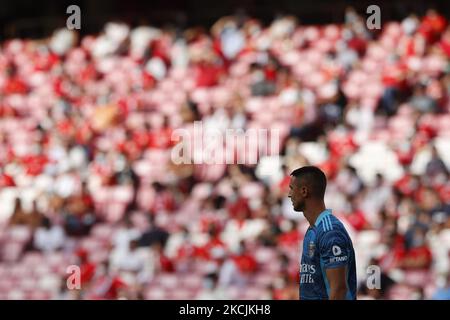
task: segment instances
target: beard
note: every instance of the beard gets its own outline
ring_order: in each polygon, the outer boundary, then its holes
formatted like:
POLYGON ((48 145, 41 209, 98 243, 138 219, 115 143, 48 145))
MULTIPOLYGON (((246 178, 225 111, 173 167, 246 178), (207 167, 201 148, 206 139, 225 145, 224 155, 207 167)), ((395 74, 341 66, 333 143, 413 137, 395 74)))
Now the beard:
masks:
POLYGON ((294 211, 299 212, 303 212, 305 207, 305 206, 304 202, 300 202, 293 206, 294 207, 294 211))

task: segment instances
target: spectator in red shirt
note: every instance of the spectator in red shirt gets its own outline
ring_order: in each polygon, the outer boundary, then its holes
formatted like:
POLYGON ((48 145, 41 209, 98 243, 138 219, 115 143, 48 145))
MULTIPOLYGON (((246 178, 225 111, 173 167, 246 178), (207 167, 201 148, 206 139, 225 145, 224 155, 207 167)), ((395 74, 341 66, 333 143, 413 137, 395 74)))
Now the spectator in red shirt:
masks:
POLYGON ((207 61, 203 61, 198 63, 198 64, 194 66, 194 73, 196 76, 196 87, 211 87, 217 85, 221 76, 223 75, 225 71, 221 65, 211 62, 207 61))
POLYGON ((3 171, 0 167, 0 188, 11 187, 15 187, 16 185, 13 178, 9 175, 1 171, 3 171))
POLYGON ((449 59, 450 57, 450 26, 448 26, 445 31, 442 35, 440 42, 440 48, 449 59))
POLYGON ((166 256, 164 252, 164 248, 161 244, 161 243, 156 242, 152 247, 159 258, 159 267, 158 269, 162 272, 166 272, 170 273, 175 272, 175 264, 173 260, 166 256))
POLYGON ((158 212, 165 212, 169 213, 173 212, 176 208, 176 203, 172 192, 169 191, 168 187, 159 182, 155 182, 154 184, 153 182, 153 187, 156 193, 155 198, 153 202, 152 210, 151 211, 155 213, 158 212))
POLYGON ((86 249, 80 248, 76 251, 77 263, 78 266, 79 264, 80 268, 80 272, 81 270, 80 276, 81 288, 84 289, 88 287, 95 274, 97 266, 93 263, 89 261, 89 255, 86 249))
POLYGON ((429 9, 426 14, 421 23, 418 31, 424 35, 428 43, 432 43, 436 41, 444 31, 446 27, 447 23, 446 19, 441 15, 434 9, 429 9))
POLYGON ((6 95, 19 94, 26 94, 28 91, 28 87, 26 83, 17 75, 17 67, 13 64, 11 64, 7 70, 7 75, 8 75, 6 84, 4 86, 3 91, 6 95))
POLYGON ((430 268, 432 261, 432 254, 426 242, 425 235, 426 237, 426 229, 418 225, 413 227, 406 235, 406 244, 405 242, 406 249, 405 253, 400 263, 400 267, 407 270, 427 270, 430 268))
POLYGON ((370 225, 366 218, 364 213, 360 207, 359 208, 357 197, 353 196, 349 196, 348 199, 348 203, 349 201, 351 207, 350 210, 346 216, 346 220, 350 223, 355 230, 360 231, 367 229, 370 229, 370 225))
POLYGON ((113 274, 109 271, 109 262, 104 262, 101 266, 101 270, 96 276, 93 280, 91 285, 86 295, 86 299, 99 300, 116 300, 123 297, 126 298, 126 289, 128 289, 128 285, 117 275, 113 274))
POLYGON ((237 254, 232 256, 232 258, 238 269, 242 274, 250 274, 256 272, 258 267, 257 263, 255 259, 251 254, 248 249, 245 243, 245 242, 242 241, 239 246, 239 248, 237 254))
POLYGON ((293 220, 290 221, 291 225, 290 230, 283 233, 278 236, 278 245, 281 246, 293 247, 298 245, 301 238, 301 235, 298 229, 298 225, 297 221, 293 220))

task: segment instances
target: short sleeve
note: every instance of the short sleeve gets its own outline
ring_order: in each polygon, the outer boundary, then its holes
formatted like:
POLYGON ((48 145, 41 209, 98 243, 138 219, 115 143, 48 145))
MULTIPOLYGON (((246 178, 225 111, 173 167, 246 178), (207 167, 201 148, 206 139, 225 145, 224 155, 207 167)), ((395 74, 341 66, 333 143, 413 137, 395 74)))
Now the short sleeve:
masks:
POLYGON ((347 266, 349 259, 350 251, 348 242, 345 236, 341 231, 337 230, 332 230, 327 232, 323 235, 319 244, 320 255, 321 263, 325 269, 330 268, 337 268, 347 266))

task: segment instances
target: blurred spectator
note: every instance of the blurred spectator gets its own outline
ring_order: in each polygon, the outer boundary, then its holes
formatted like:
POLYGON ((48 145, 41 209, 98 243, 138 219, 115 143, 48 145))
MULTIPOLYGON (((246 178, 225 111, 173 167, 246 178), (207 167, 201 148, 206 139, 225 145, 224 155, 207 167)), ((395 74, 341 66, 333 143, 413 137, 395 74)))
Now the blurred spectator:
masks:
MULTIPOLYGON (((374 285, 376 283, 372 283, 373 287, 371 289, 367 284, 367 279, 363 280, 358 290, 358 300, 387 300, 390 291, 395 284, 395 281, 389 277, 386 273, 382 272, 380 276, 379 288, 374 285)), ((375 261, 371 261, 371 265, 375 265, 375 261)))
POLYGON ((64 218, 65 228, 67 235, 72 236, 84 236, 89 234, 91 228, 94 224, 97 218, 95 216, 92 210, 91 205, 85 203, 81 197, 72 197, 64 200, 64 204, 62 209, 62 213, 64 218))
POLYGON ((126 290, 128 287, 121 277, 114 273, 110 271, 108 262, 104 262, 99 268, 91 285, 84 298, 88 299, 97 300, 115 300, 126 297, 126 290))
POLYGON ((437 148, 434 145, 432 148, 431 158, 428 163, 427 163, 425 172, 427 176, 432 177, 436 176, 441 173, 445 174, 449 173, 445 163, 439 155, 437 148))
POLYGON ((419 111, 424 113, 431 112, 435 112, 437 109, 436 101, 433 100, 430 96, 426 95, 425 86, 423 85, 417 85, 414 90, 413 95, 410 101, 411 105, 419 111))
POLYGON ((28 225, 30 220, 28 215, 24 210, 22 207, 22 203, 19 197, 15 199, 14 211, 9 221, 10 225, 28 225))
POLYGON ((63 245, 65 241, 65 236, 63 228, 58 225, 53 225, 50 219, 45 216, 42 220, 41 225, 36 231, 34 235, 34 246, 35 248, 44 252, 51 252, 60 249, 63 245))
POLYGON ((196 297, 196 299, 201 300, 225 300, 229 299, 228 295, 227 295, 224 287, 219 287, 218 284, 218 277, 216 273, 212 273, 205 276, 202 283, 203 289, 200 294, 196 297))
POLYGON ((450 300, 450 274, 448 274, 447 277, 446 281, 445 286, 436 290, 432 297, 433 300, 450 300))
POLYGON ((149 213, 148 217, 149 221, 149 226, 147 230, 139 237, 138 242, 139 246, 146 246, 148 247, 157 244, 161 245, 164 248, 169 237, 169 233, 165 229, 158 226, 153 215, 149 213))
POLYGON ((425 235, 426 237, 426 229, 425 229, 419 225, 417 225, 407 232, 405 236, 405 251, 403 255, 402 259, 399 265, 400 268, 409 269, 426 269, 430 268, 432 261, 432 254, 426 242, 425 235))
POLYGON ((87 287, 88 288, 90 284, 91 281, 95 275, 97 269, 97 265, 96 264, 89 261, 89 253, 84 248, 80 248, 75 252, 77 260, 76 263, 80 268, 80 278, 81 288, 83 289, 87 287))
POLYGON ((110 258, 110 269, 116 271, 126 274, 128 273, 136 275, 138 281, 143 282, 148 281, 153 275, 155 268, 155 255, 153 250, 145 247, 143 248, 139 248, 137 239, 134 239, 129 242, 128 248, 117 248, 112 251, 110 258))
POLYGON ((257 270, 257 263, 252 255, 247 251, 245 243, 241 242, 238 249, 236 253, 230 256, 223 264, 220 270, 219 277, 219 285, 224 287, 231 285, 244 286, 248 280, 248 277, 257 270))
POLYGON ((426 13, 422 20, 419 28, 419 32, 425 36, 427 42, 431 43, 437 40, 438 37, 442 34, 445 29, 447 22, 445 18, 441 15, 434 9, 429 9, 426 13))
POLYGON ((34 201, 32 205, 32 210, 28 212, 23 209, 21 200, 17 197, 15 204, 15 208, 13 214, 10 219, 10 225, 23 225, 27 226, 33 230, 37 228, 40 225, 42 217, 36 206, 38 205, 34 201))

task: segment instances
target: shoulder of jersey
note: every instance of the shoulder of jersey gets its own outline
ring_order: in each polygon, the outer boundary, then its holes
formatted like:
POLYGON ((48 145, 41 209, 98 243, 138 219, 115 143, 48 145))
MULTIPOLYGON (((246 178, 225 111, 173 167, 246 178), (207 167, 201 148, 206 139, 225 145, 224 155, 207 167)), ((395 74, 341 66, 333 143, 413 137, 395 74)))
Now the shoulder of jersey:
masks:
POLYGON ((326 215, 322 220, 319 226, 319 231, 325 233, 334 230, 338 227, 336 223, 336 219, 334 216, 330 215, 326 215))

